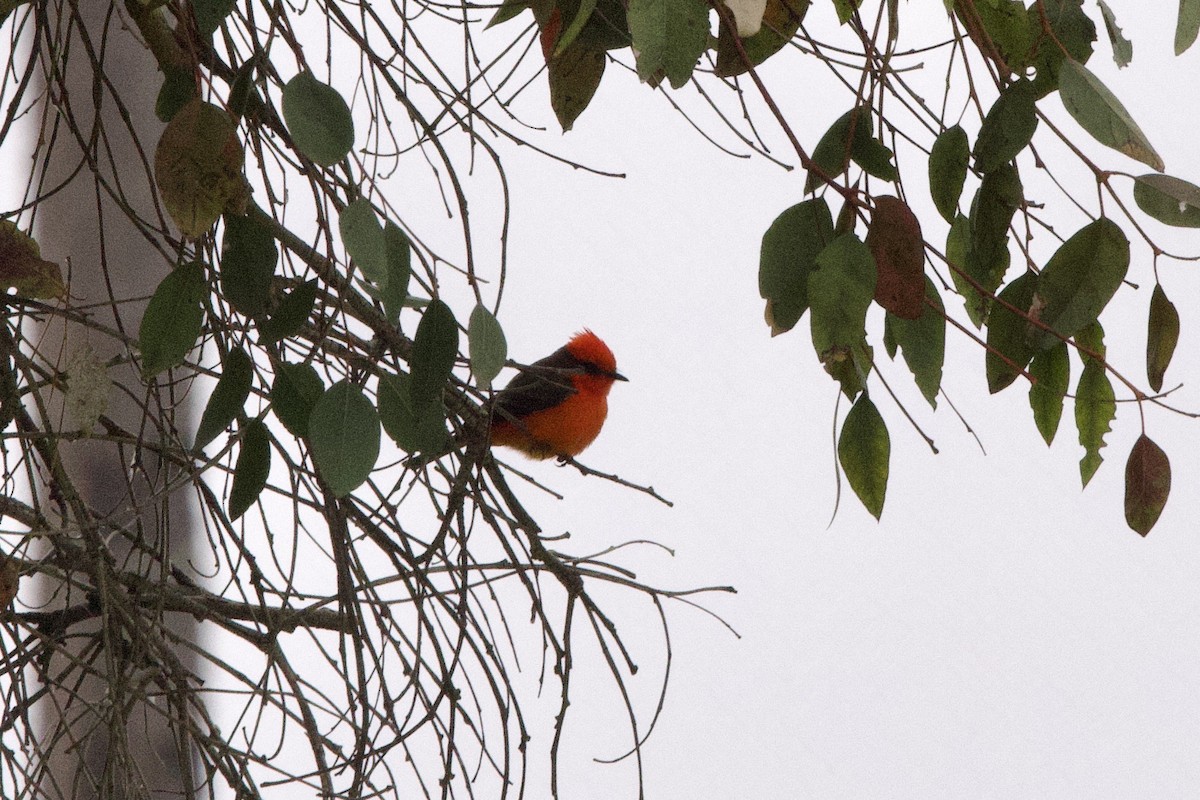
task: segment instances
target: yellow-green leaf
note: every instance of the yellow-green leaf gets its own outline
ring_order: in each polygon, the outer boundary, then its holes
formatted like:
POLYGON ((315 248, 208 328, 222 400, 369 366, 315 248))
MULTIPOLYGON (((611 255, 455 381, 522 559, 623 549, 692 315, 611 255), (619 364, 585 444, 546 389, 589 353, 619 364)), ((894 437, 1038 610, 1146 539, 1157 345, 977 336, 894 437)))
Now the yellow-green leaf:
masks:
POLYGON ((883 510, 889 473, 890 439, 883 419, 867 394, 863 392, 854 404, 844 421, 838 441, 838 459, 851 487, 869 512, 878 520, 883 510))
POLYGON ((1171 361, 1180 333, 1180 317, 1174 305, 1167 297, 1161 285, 1156 284, 1152 294, 1148 319, 1147 352, 1147 376, 1151 389, 1156 392, 1161 391, 1165 372, 1171 361))
POLYGON ((23 232, 12 221, 0 220, 0 290, 16 289, 18 296, 39 299, 60 298, 66 296, 66 288, 63 282, 59 265, 41 258, 39 245, 34 239, 23 232))
POLYGON ((175 113, 160 137, 155 154, 155 181, 167 212, 186 237, 197 238, 210 230, 225 210, 241 214, 248 199, 248 189, 243 173, 244 153, 234 120, 221 108, 194 97, 175 113))
POLYGON ((1129 113, 1112 92, 1091 72, 1074 60, 1065 59, 1060 67, 1059 90, 1064 106, 1078 124, 1098 141, 1159 171, 1165 168, 1164 162, 1129 113))

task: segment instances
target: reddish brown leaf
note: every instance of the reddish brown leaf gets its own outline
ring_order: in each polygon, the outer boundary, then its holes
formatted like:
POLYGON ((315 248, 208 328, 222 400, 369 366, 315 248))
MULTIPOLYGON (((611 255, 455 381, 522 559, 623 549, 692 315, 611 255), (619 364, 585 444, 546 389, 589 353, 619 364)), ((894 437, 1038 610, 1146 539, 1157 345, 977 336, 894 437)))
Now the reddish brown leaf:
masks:
POLYGON ((866 243, 875 259, 877 271, 877 280, 874 299, 878 304, 898 317, 905 319, 918 319, 923 313, 925 292, 923 239, 918 219, 903 201, 890 195, 875 198, 875 207, 866 238, 866 243))
POLYGON ((1156 523, 1167 501, 1171 483, 1170 461, 1164 451, 1143 433, 1133 447, 1126 465, 1125 513, 1128 526, 1145 537, 1156 523))

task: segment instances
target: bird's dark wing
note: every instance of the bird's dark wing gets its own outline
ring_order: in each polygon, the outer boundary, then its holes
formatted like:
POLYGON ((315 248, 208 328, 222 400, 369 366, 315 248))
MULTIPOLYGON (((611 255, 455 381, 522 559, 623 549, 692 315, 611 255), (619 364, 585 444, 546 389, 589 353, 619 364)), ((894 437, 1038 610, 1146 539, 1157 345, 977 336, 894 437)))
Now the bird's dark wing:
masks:
POLYGON ((557 405, 576 392, 570 378, 571 372, 579 372, 580 361, 563 347, 520 372, 496 397, 494 403, 494 422, 509 421, 523 418, 531 414, 557 405))

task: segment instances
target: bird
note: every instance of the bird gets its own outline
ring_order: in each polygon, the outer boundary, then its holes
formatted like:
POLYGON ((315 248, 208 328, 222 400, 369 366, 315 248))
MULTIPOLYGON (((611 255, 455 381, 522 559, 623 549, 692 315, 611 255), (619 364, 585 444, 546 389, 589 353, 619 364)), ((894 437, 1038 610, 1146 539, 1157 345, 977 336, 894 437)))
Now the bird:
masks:
POLYGON ((614 382, 629 380, 617 371, 615 358, 609 347, 592 330, 584 329, 570 338, 566 345, 528 366, 494 397, 491 408, 490 439, 492 445, 511 447, 534 459, 542 460, 554 457, 564 461, 577 455, 589 446, 599 434, 607 416, 607 396, 614 382))

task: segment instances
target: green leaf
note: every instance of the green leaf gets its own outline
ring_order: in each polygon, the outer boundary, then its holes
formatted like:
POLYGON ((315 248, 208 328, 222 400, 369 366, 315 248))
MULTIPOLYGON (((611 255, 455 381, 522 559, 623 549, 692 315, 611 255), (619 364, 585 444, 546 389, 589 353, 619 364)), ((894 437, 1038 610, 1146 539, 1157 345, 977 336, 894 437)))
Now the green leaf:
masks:
POLYGON ((1118 67, 1124 68, 1131 62, 1133 54, 1133 47, 1131 42, 1126 38, 1118 25, 1114 14, 1105 0, 1098 0, 1107 34, 1113 50, 1113 58, 1118 67))
POLYGON ((1029 400, 1036 426, 1048 445, 1052 443, 1061 420, 1064 398, 1069 387, 1070 363, 1066 342, 1060 342, 1058 345, 1038 352, 1031 361, 1028 371, 1035 382, 1029 389, 1029 400))
POLYGON ((249 58, 238 69, 230 89, 228 105, 229 111, 238 119, 242 118, 247 112, 261 108, 262 101, 255 87, 254 80, 258 62, 256 58, 249 58))
POLYGON ((295 436, 301 438, 308 435, 310 417, 317 400, 323 395, 325 388, 320 376, 309 363, 295 364, 280 362, 277 367, 275 379, 270 390, 272 409, 285 428, 295 436))
POLYGON ((1011 384, 1034 356, 1035 350, 1029 343, 1029 323, 1027 318, 1011 311, 1004 303, 1027 312, 1032 303, 1039 277, 1034 273, 1027 271, 1009 284, 998 296, 998 301, 993 306, 987 320, 987 339, 988 349, 985 355, 985 372, 990 393, 997 393, 1011 384), (1001 355, 1009 359, 1016 368, 1003 360, 1001 355))
POLYGON ((375 408, 359 387, 345 379, 331 386, 317 401, 310 416, 308 438, 313 459, 321 476, 335 496, 345 496, 364 482, 374 467, 380 451, 380 420, 375 408))
POLYGON ((310 72, 301 72, 288 81, 282 92, 282 110, 289 133, 300 152, 320 166, 330 167, 342 160, 353 146, 355 136, 353 120, 347 103, 334 88, 317 80, 310 72))
POLYGON ((861 5, 862 0, 832 0, 837 13, 839 24, 844 25, 852 19, 854 11, 861 5))
POLYGON ((575 121, 589 104, 601 82, 606 66, 607 57, 603 50, 590 47, 581 42, 575 42, 560 55, 552 57, 547 67, 551 101, 551 106, 564 132, 571 129, 575 121))
POLYGON ((628 23, 636 58, 637 73, 641 81, 650 81, 662 70, 674 89, 678 89, 687 83, 698 60, 708 46, 709 30, 709 6, 702 0, 629 0, 628 23))
POLYGON ((876 196, 865 244, 873 255, 877 273, 874 300, 889 312, 905 319, 917 319, 925 311, 924 242, 919 222, 910 208, 900 199, 890 196, 876 196))
POLYGON ((1005 89, 984 118, 973 152, 976 168, 983 173, 989 173, 1010 162, 1029 144, 1038 124, 1035 105, 1036 93, 1030 81, 1022 79, 1011 84, 1005 89))
POLYGON ((141 354, 141 368, 143 376, 149 379, 163 371, 183 363, 187 355, 195 345, 201 331, 204 315, 203 302, 207 294, 207 287, 203 268, 199 263, 191 262, 177 267, 160 282, 146 308, 139 331, 139 347, 141 354))
POLYGON ((590 19, 598 4, 598 0, 580 0, 578 7, 569 25, 562 31, 556 43, 552 58, 560 56, 570 45, 574 43, 581 32, 590 19))
POLYGON ((241 432, 239 453, 233 474, 232 484, 228 500, 228 513, 231 521, 239 518, 258 498, 266 484, 269 476, 271 460, 270 436, 266 426, 258 419, 247 421, 241 432))
POLYGON ((237 126, 226 110, 193 97, 174 114, 161 135, 155 151, 154 175, 161 199, 168 213, 185 237, 197 238, 208 232, 224 211, 241 211, 248 198, 248 188, 243 174, 244 150, 237 134, 237 126))
POLYGON ((1103 361, 1107 356, 1106 345, 1104 341, 1105 334, 1102 324, 1097 320, 1079 330, 1072 338, 1079 351, 1081 359, 1086 363, 1093 358, 1088 351, 1103 361))
POLYGON ((411 382, 410 387, 414 407, 420 408, 439 398, 451 374, 458 351, 458 327, 452 312, 443 301, 433 298, 423 314, 414 337, 411 361, 411 382))
POLYGON ((760 253, 759 282, 760 295, 766 300, 766 320, 774 337, 794 327, 809 307, 808 291, 808 279, 811 272, 816 269, 815 258, 834 238, 831 212, 824 199, 812 199, 788 208, 775 219, 763 236, 760 253))
MULTIPOLYGON (((787 45, 798 30, 811 4, 809 0, 767 0, 761 27, 757 33, 741 40, 742 48, 752 65, 757 66, 787 45)), ((738 34, 725 24, 721 24, 719 30, 715 73, 717 77, 731 77, 748 71, 735 43, 738 34)))
POLYGON ((163 70, 164 76, 163 83, 157 96, 155 106, 155 114, 161 122, 169 122, 196 94, 195 82, 196 78, 191 68, 168 64, 163 70))
POLYGON ((1136 178, 1134 185, 1134 198, 1138 206, 1147 214, 1168 225, 1195 228, 1200 227, 1200 187, 1178 178, 1162 174, 1150 173, 1136 178))
POLYGON ((833 351, 850 349, 864 341, 866 335, 865 324, 866 314, 874 295, 876 279, 875 263, 870 251, 864 243, 852 234, 846 234, 832 241, 816 258, 817 269, 809 275, 809 298, 811 305, 812 336, 815 350, 823 361, 833 351))
POLYGON ((1171 471, 1168 457, 1163 450, 1143 433, 1132 448, 1126 465, 1125 484, 1125 517, 1129 527, 1144 537, 1149 533, 1158 520, 1169 496, 1171 484, 1171 471))
MULTIPOLYGON (((1062 337, 1067 339, 1096 319, 1118 289, 1126 274, 1130 263, 1130 246, 1121 228, 1107 218, 1101 218, 1084 227, 1064 243, 1045 265, 1038 283, 1034 306, 1041 321, 1062 337)), ((1038 329, 1031 331, 1031 344, 1039 349, 1051 346, 1059 340, 1052 333, 1038 329)))
POLYGON ((927 275, 924 280, 926 298, 933 303, 934 308, 926 306, 921 316, 914 320, 903 319, 890 313, 885 315, 885 342, 890 342, 889 355, 894 357, 897 344, 902 351, 904 359, 914 377, 917 386, 931 406, 936 408, 936 398, 940 388, 944 362, 946 322, 942 300, 932 280, 927 275))
POLYGON ((346 249, 354 263, 366 277, 380 287, 385 287, 388 276, 387 244, 385 239, 384 230, 378 219, 370 202, 365 199, 359 199, 347 205, 339 216, 339 229, 346 249))
POLYGON ((269 231, 249 217, 226 215, 219 272, 222 293, 233 308, 246 316, 256 317, 264 313, 269 305, 271 288, 278 257, 278 249, 269 231))
POLYGON ((963 298, 968 317, 976 328, 981 328, 985 317, 986 307, 986 300, 975 290, 961 273, 967 271, 967 263, 970 247, 971 225, 967 217, 959 214, 952 224, 947 236, 946 253, 947 260, 951 268, 951 277, 957 291, 963 298))
POLYGON ((1180 333, 1180 317, 1174 305, 1167 297, 1160 284, 1156 284, 1152 294, 1148 319, 1147 352, 1146 358, 1148 382, 1155 393, 1161 391, 1165 372, 1171 361, 1180 333))
POLYGON ((417 407, 413 405, 409 375, 402 373, 381 375, 378 388, 379 413, 384 429, 400 448, 410 453, 438 453, 448 446, 449 438, 447 434, 445 409, 441 402, 436 400, 417 407))
POLYGON ((485 27, 485 30, 510 20, 518 16, 532 5, 531 0, 503 0, 500 6, 485 27))
POLYGON ((411 274, 411 248, 408 238, 396 224, 388 220, 384 225, 385 248, 387 259, 388 278, 380 291, 380 298, 383 304, 386 318, 394 325, 398 323, 401 309, 405 306, 411 274))
POLYGON ((884 504, 889 473, 890 439, 883 419, 865 391, 854 404, 844 421, 838 442, 838 459, 851 487, 867 509, 876 519, 880 519, 884 504))
POLYGON ((1116 413, 1115 395, 1104 368, 1099 362, 1087 359, 1076 389, 1075 414, 1080 444, 1085 448, 1085 454, 1080 463, 1082 484, 1085 488, 1103 460, 1099 451, 1105 446, 1104 437, 1111 429, 1110 424, 1116 413))
POLYGON ((259 324, 259 341, 264 344, 276 342, 293 335, 299 331, 312 315, 318 291, 317 279, 312 279, 297 286, 283 297, 273 315, 259 324))
POLYGON ((211 37, 224 20, 233 10, 236 4, 236 0, 192 0, 192 6, 196 22, 197 30, 202 37, 207 38, 211 37))
POLYGON ((1079 63, 1072 60, 1064 60, 1059 73, 1059 90, 1064 106, 1081 127, 1101 143, 1162 172, 1165 167, 1164 162, 1124 107, 1099 79, 1079 63))
POLYGON ((477 305, 470 316, 468 331, 471 370, 479 387, 484 390, 489 389, 492 381, 503 367, 507 357, 507 343, 502 327, 493 314, 484 305, 477 305))
POLYGON ((222 362, 222 372, 202 415, 197 431, 193 448, 199 452, 226 429, 243 410, 252 385, 253 367, 251 359, 241 347, 235 347, 228 352, 222 362))
POLYGON ((960 126, 956 125, 942 132, 934 142, 928 162, 929 184, 933 201, 939 212, 947 222, 953 223, 958 212, 958 205, 964 185, 969 166, 970 149, 967 134, 960 126))
MULTIPOLYGON (((870 174, 888 181, 897 180, 898 174, 890 160, 893 153, 873 137, 873 117, 869 108, 859 106, 852 109, 833 123, 818 143, 811 156, 813 162, 829 177, 835 177, 845 172, 852 160, 870 174)), ((804 190, 806 195, 825 184, 815 172, 809 171, 804 190)))
POLYGON ((1195 41, 1200 30, 1200 0, 1180 0, 1178 18, 1174 44, 1175 54, 1180 55, 1192 46, 1195 41))
POLYGON ((1080 63, 1086 63, 1091 57, 1096 36, 1096 26, 1082 7, 1082 0, 1045 0, 1044 4, 1032 3, 1027 10, 1029 24, 1038 33, 1031 62, 1036 73, 1033 82, 1037 97, 1041 98, 1057 89, 1059 70, 1065 57, 1069 57, 1080 63), (1047 35, 1043 30, 1041 14, 1044 10, 1054 37, 1047 35))
MULTIPOLYGON (((993 293, 999 288, 1010 262, 1008 231, 1013 216, 1023 202, 1023 190, 1017 170, 1009 163, 985 175, 972 205, 970 219, 970 239, 964 262, 965 270, 986 292, 993 293)), ((991 303, 990 297, 981 293, 960 277, 954 281, 966 301, 968 313, 972 320, 984 318, 991 303)))

